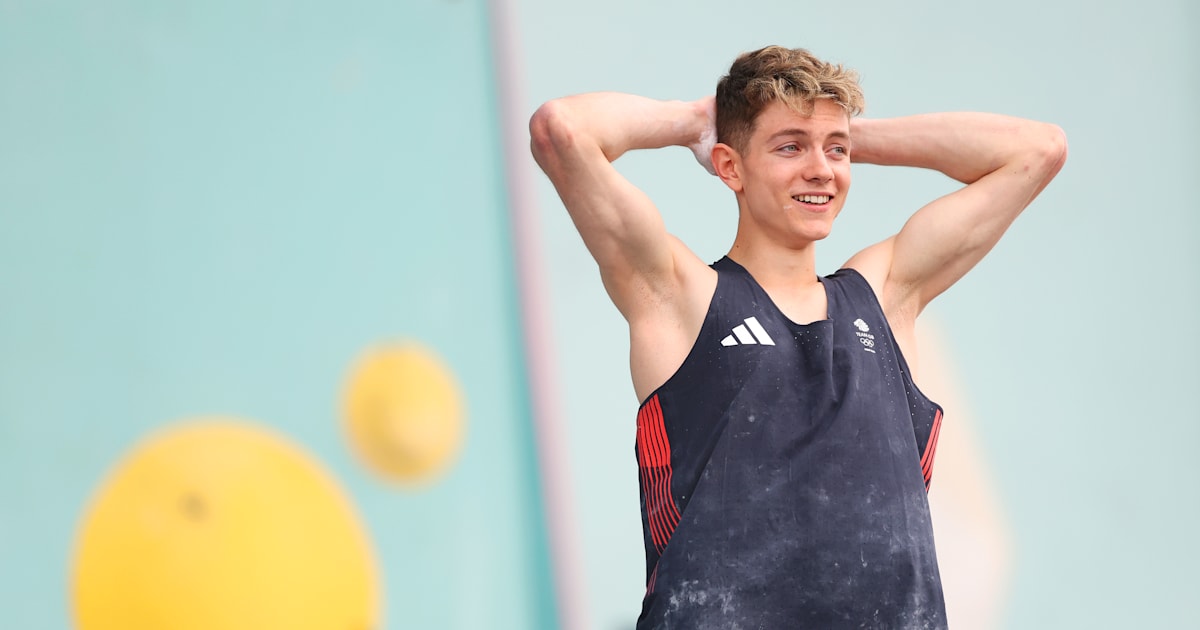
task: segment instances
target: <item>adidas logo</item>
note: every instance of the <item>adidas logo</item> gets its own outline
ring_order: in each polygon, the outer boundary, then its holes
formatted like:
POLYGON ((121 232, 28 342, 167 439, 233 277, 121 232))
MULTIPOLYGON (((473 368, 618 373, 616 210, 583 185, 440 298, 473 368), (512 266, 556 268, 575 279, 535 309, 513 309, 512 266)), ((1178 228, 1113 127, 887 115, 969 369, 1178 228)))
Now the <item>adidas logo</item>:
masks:
POLYGON ((746 324, 736 326, 732 331, 733 334, 727 336, 721 341, 721 345, 726 347, 731 346, 757 344, 774 346, 775 343, 755 317, 749 317, 744 320, 746 324))

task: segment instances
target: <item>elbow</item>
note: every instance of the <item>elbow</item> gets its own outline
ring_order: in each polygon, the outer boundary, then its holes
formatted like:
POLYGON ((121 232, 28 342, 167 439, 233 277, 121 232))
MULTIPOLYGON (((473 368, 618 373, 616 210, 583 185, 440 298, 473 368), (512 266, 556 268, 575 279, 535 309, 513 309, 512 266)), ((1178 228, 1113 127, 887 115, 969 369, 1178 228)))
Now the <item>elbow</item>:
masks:
POLYGON ((1061 127, 1051 124, 1044 124, 1044 130, 1038 142, 1038 153, 1043 173, 1047 182, 1055 176, 1065 164, 1068 153, 1068 145, 1065 132, 1061 127))
POLYGON ((537 109, 530 119, 529 127, 531 142, 531 151, 535 159, 544 170, 560 155, 574 143, 575 132, 572 127, 569 107, 559 99, 546 102, 537 109))

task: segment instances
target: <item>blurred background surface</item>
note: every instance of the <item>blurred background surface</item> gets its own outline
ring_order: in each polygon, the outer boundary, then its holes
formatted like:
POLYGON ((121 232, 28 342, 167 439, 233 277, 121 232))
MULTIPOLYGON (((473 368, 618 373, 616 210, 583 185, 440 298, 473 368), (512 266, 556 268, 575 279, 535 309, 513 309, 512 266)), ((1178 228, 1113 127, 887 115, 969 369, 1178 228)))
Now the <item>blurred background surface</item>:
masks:
MULTIPOLYGON (((944 572, 995 585, 956 617, 965 628, 1194 628, 1200 522, 1198 311, 1200 304, 1200 207, 1192 196, 1200 112, 1200 10, 1184 0, 1104 3, 801 3, 760 0, 739 4, 432 0, 386 3, 0 1, 0 501, 0 626, 18 628, 77 627, 78 565, 88 518, 141 445, 186 420, 218 416, 269 431, 321 471, 347 504, 375 563, 378 619, 384 628, 632 628, 644 586, 633 440, 636 404, 628 376, 626 332, 565 212, 523 147, 525 121, 541 101, 569 93, 610 89, 687 100, 709 93, 737 53, 771 43, 800 46, 861 71, 870 117, 940 110, 985 110, 1056 122, 1072 144, 1068 165, 987 259, 929 310, 933 351, 955 368, 940 381, 948 403, 946 436, 959 427, 959 462, 941 448, 932 493, 944 572), (360 362, 377 349, 425 348, 460 392, 461 413, 430 411, 425 431, 394 438, 398 457, 455 421, 463 432, 440 464, 415 481, 381 476, 349 443, 346 398, 360 362), (562 487, 545 495, 547 476, 562 487)), ((669 228, 708 261, 727 251, 736 221, 733 196, 680 149, 628 155, 618 167, 659 204, 669 228)), ((831 272, 858 248, 892 234, 916 207, 953 188, 941 175, 858 166, 851 200, 817 262, 831 272)), ((420 400, 395 377, 365 413, 386 428, 397 421, 386 391, 420 400)), ((182 488, 176 509, 197 513, 195 497, 182 488)))

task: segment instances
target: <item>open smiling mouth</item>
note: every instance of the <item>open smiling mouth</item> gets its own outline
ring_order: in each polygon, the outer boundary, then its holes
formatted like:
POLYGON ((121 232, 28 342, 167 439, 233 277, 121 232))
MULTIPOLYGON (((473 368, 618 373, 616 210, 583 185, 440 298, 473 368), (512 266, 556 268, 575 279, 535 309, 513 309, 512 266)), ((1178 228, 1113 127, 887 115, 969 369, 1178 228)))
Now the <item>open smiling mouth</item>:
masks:
POLYGON ((828 195, 799 195, 791 197, 796 201, 804 204, 813 205, 823 205, 829 202, 832 197, 828 195))

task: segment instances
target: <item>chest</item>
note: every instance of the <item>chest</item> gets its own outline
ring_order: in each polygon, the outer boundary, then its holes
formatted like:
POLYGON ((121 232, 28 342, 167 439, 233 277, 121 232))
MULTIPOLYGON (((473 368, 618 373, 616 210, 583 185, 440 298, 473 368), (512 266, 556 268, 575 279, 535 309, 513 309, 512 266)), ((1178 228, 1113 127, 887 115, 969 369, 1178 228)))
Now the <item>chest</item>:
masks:
POLYGON ((770 290, 763 288, 770 302, 783 317, 792 323, 802 325, 808 324, 829 318, 829 307, 827 295, 824 286, 820 281, 808 287, 799 290, 793 289, 789 290, 779 289, 770 290))

